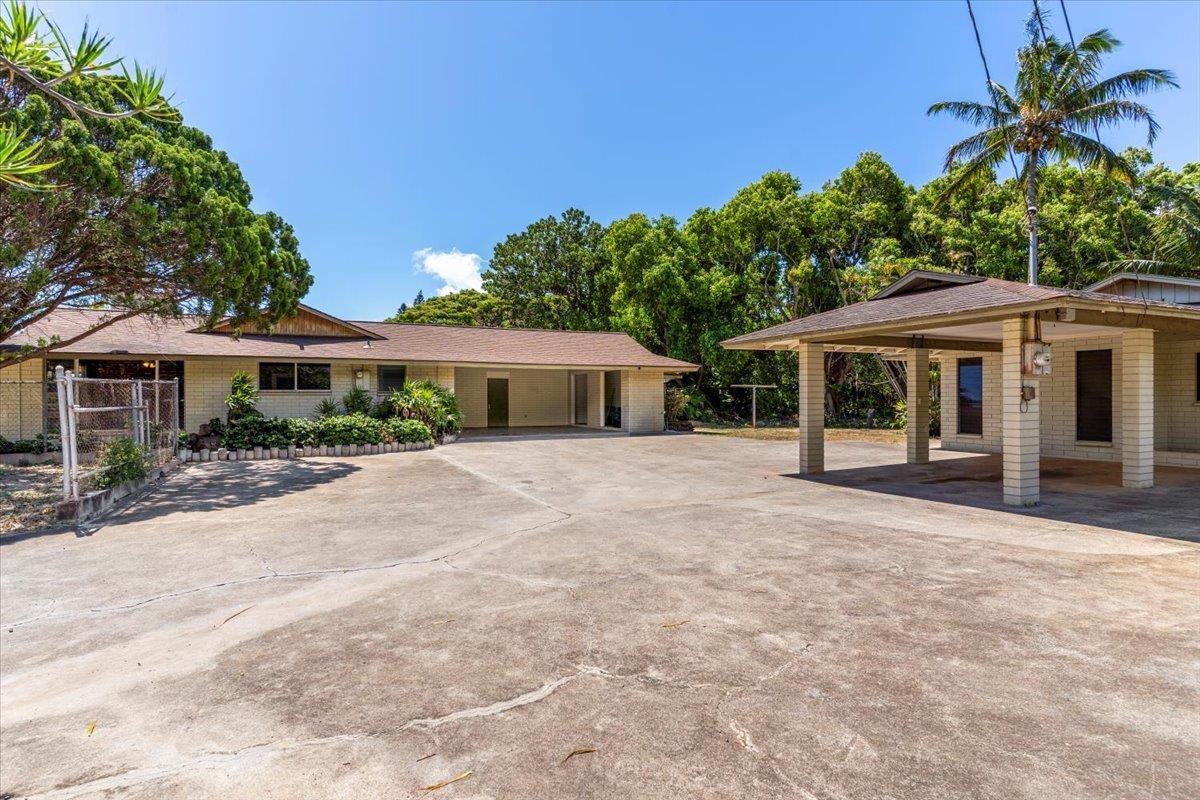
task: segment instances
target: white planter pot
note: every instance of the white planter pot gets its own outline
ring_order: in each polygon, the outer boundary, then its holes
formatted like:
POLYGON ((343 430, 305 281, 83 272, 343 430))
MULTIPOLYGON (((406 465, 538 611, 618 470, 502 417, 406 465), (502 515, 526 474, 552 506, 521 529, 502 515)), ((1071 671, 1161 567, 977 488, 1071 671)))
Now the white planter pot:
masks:
POLYGON ((237 461, 243 461, 247 460, 247 455, 248 451, 244 449, 239 449, 237 452, 237 461))
POLYGON ((260 445, 253 448, 253 456, 254 460, 261 460, 263 457, 263 449, 260 445))

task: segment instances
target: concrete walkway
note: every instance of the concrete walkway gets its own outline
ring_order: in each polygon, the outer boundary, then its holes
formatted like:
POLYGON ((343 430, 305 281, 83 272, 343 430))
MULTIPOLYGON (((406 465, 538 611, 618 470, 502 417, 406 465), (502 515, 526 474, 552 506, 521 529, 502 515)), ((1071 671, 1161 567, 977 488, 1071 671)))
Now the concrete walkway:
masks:
POLYGON ((1087 497, 1048 489, 1046 506, 1030 514, 989 507, 990 485, 986 459, 934 452, 935 463, 899 482, 871 479, 903 456, 903 448, 865 443, 829 444, 829 474, 815 480, 795 478, 795 445, 693 435, 465 442, 427 452, 352 459, 210 464, 186 470, 149 498, 86 536, 47 536, 0 544, 0 795, 55 798, 94 797, 828 798, 1192 798, 1200 794, 1200 598, 1200 550, 1184 529, 1200 518, 1200 494, 1185 472, 1141 494, 1089 485, 1087 497), (422 788, 471 774, 431 795, 422 788))

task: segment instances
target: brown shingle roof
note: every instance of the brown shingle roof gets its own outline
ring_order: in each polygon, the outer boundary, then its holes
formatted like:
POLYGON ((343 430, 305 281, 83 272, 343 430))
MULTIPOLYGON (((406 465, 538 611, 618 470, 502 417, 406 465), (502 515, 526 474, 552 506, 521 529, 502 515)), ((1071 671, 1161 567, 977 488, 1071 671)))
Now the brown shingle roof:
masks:
MULTIPOLYGON (((245 335, 236 340, 227 335, 194 330, 204 321, 194 318, 162 320, 135 316, 115 323, 61 349, 74 354, 124 354, 144 356, 221 356, 272 359, 319 359, 365 361, 400 361, 578 367, 645 367, 676 371, 694 370, 696 365, 654 354, 623 333, 463 327, 362 322, 353 323, 383 337, 365 348, 366 339, 272 335, 245 335)), ((36 345, 38 337, 66 340, 98 324, 110 311, 63 308, 8 339, 2 346, 36 345)))
POLYGON ((1188 311, 1189 307, 1170 303, 1144 300, 1102 293, 1020 283, 987 278, 979 281, 963 284, 951 284, 924 290, 872 299, 829 311, 804 317, 726 340, 721 344, 730 349, 744 348, 787 337, 809 337, 825 333, 843 332, 893 323, 934 319, 940 316, 975 311, 985 311, 1033 305, 1046 301, 1074 299, 1102 303, 1113 307, 1136 308, 1158 308, 1188 311))

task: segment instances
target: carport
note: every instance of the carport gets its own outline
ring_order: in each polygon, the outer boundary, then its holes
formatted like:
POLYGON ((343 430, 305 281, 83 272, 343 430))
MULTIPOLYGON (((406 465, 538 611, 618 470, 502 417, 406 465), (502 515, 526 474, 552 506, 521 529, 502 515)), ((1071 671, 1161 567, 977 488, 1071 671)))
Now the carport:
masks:
POLYGON ((826 352, 868 353, 905 363, 907 403, 907 464, 928 464, 930 395, 926 381, 932 360, 942 366, 943 448, 1001 454, 1004 503, 1027 507, 1040 502, 1041 456, 1120 462, 1122 484, 1129 488, 1153 487, 1155 464, 1200 468, 1200 307, 1171 300, 1022 284, 994 279, 914 270, 869 300, 728 340, 722 344, 731 349, 795 351, 799 359, 799 473, 815 475, 824 471, 824 361, 826 352))

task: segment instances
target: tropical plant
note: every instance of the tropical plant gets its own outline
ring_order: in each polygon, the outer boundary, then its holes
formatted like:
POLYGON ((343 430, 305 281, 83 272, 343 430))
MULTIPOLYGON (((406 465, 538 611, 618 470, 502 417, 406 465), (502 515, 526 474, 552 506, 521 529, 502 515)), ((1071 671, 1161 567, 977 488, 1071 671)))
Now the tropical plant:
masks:
POLYGON ((373 399, 368 391, 360 387, 355 387, 342 396, 342 405, 348 415, 357 413, 367 414, 371 411, 373 404, 373 399))
MULTIPOLYGON (((110 58, 107 52, 112 40, 89 30, 86 23, 77 43, 73 43, 41 12, 23 2, 11 0, 0 11, 0 70, 4 73, 7 93, 11 97, 15 84, 21 84, 24 91, 32 90, 65 109, 77 120, 88 118, 110 119, 142 116, 163 120, 175 120, 179 115, 163 95, 163 78, 135 63, 131 74, 120 58, 110 58), (116 110, 98 108, 64 93, 61 85, 71 80, 107 83, 121 95, 123 108, 116 110)), ((44 141, 32 138, 28 129, 19 132, 13 125, 1 125, 0 130, 0 182, 28 189, 50 189, 53 185, 43 183, 36 176, 52 168, 57 162, 40 162, 44 141)))
POLYGON ((148 475, 148 455, 142 446, 129 437, 121 437, 110 441, 101 448, 96 459, 97 472, 95 482, 99 488, 108 488, 130 481, 140 480, 148 475))
POLYGON ((253 377, 249 373, 239 370, 234 373, 231 378, 231 391, 226 397, 224 402, 228 409, 227 418, 228 422, 232 423, 249 416, 262 416, 256 407, 261 396, 253 377))
POLYGON ((400 416, 405 419, 414 419, 425 423, 433 433, 436 440, 440 441, 446 435, 458 432, 461 428, 462 416, 457 399, 453 392, 430 380, 408 381, 402 389, 392 391, 390 401, 400 416))
POLYGON ((324 418, 338 415, 340 411, 339 403, 331 398, 325 398, 318 402, 314 408, 314 412, 318 418, 324 418))
POLYGON ((1038 170, 1052 158, 1098 168, 1119 180, 1132 184, 1136 171, 1125 158, 1100 141, 1100 129, 1128 122, 1146 124, 1148 143, 1153 143, 1160 128, 1148 107, 1131 99, 1161 88, 1179 86, 1171 72, 1160 69, 1134 69, 1106 78, 1100 77, 1104 58, 1121 44, 1107 29, 1085 35, 1077 44, 1064 43, 1044 31, 1044 20, 1036 9, 1027 26, 1027 43, 1018 52, 1016 82, 1012 91, 997 82, 989 82, 990 104, 973 101, 948 101, 932 104, 928 114, 948 114, 982 129, 949 148, 944 165, 949 173, 961 161, 964 166, 947 188, 952 192, 980 173, 993 171, 1008 158, 1021 159, 1020 180, 1025 191, 1029 283, 1038 282, 1038 170))

